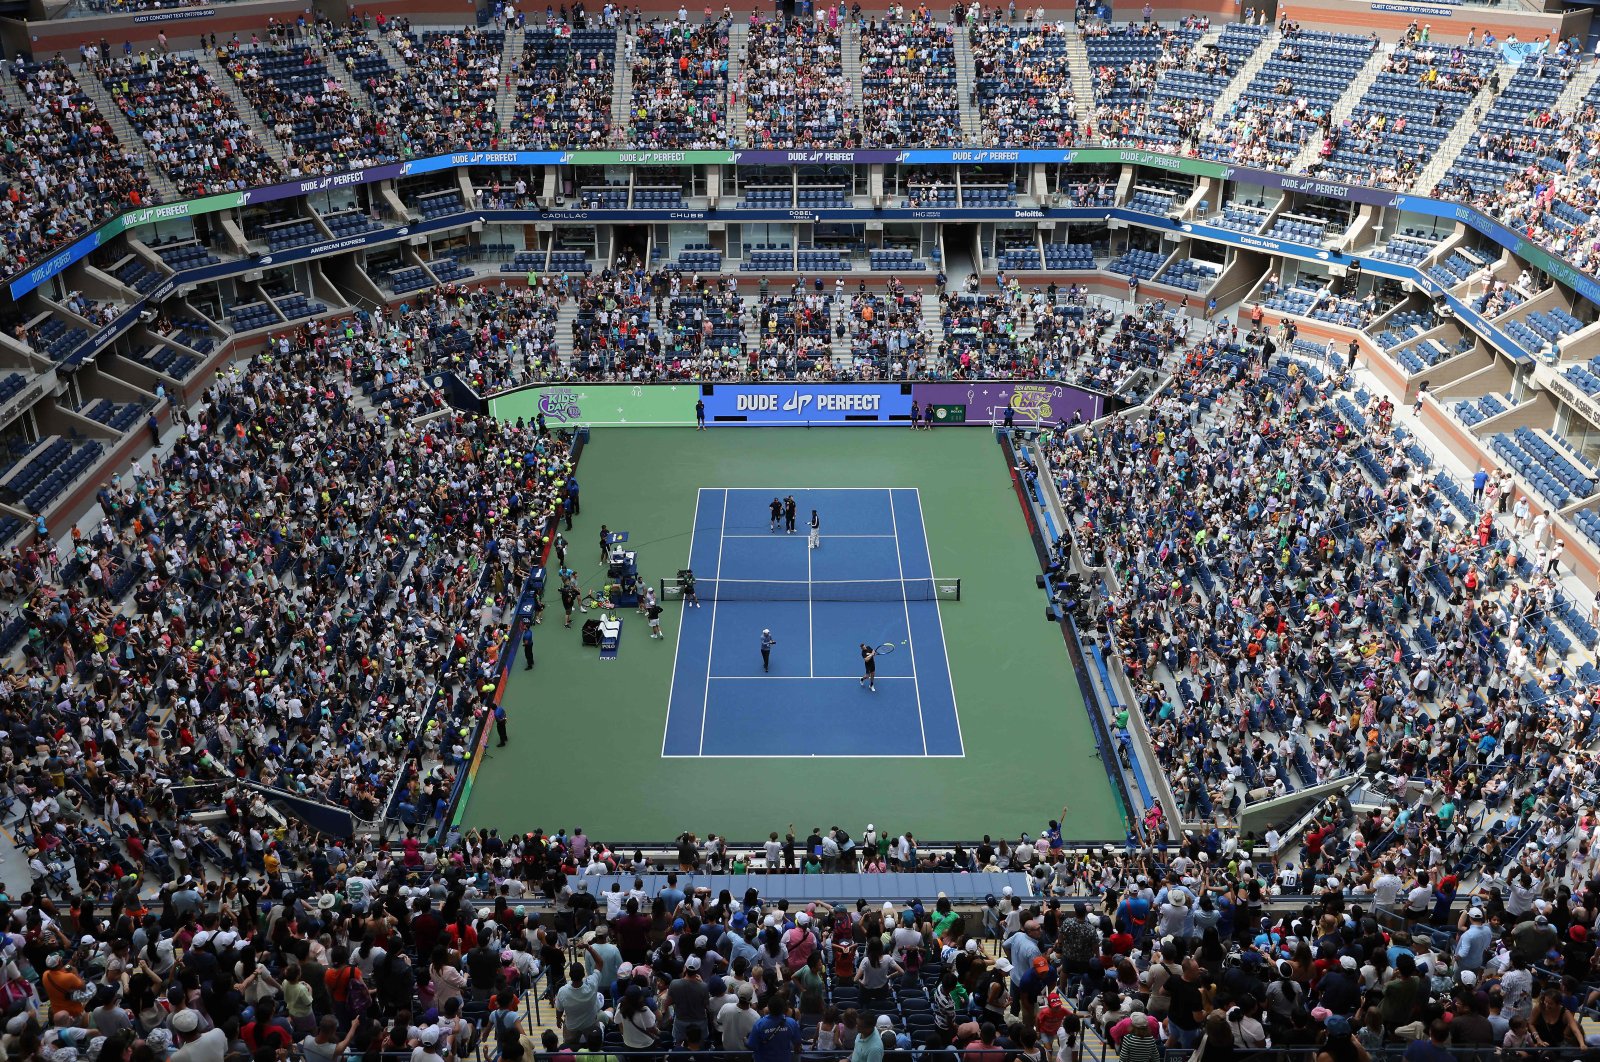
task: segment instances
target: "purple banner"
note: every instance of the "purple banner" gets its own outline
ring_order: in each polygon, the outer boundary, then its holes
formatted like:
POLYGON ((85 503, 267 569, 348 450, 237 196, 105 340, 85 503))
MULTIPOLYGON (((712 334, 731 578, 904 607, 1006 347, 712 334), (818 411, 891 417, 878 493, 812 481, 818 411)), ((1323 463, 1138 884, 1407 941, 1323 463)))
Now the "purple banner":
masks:
POLYGON ((735 152, 735 163, 739 165, 781 165, 819 163, 872 164, 887 164, 899 161, 901 152, 894 150, 862 150, 858 149, 830 150, 743 150, 735 152))
POLYGON ((1052 425, 1064 419, 1070 423, 1077 412, 1085 422, 1096 419, 1102 412, 1103 396, 1071 386, 1044 382, 974 381, 913 384, 912 393, 914 401, 926 405, 964 407, 964 422, 993 424, 1002 423, 1008 407, 1014 409, 1014 423, 1052 425))
POLYGON ((403 164, 399 163, 390 163, 342 173, 310 177, 301 180, 252 189, 242 193, 241 206, 256 203, 270 202, 338 188, 398 178, 402 175, 403 164))
POLYGON ((1393 191, 1346 184, 1275 172, 1241 168, 1230 168, 1225 175, 1227 180, 1241 181, 1293 192, 1357 203, 1382 206, 1398 206, 1398 193, 1393 191))

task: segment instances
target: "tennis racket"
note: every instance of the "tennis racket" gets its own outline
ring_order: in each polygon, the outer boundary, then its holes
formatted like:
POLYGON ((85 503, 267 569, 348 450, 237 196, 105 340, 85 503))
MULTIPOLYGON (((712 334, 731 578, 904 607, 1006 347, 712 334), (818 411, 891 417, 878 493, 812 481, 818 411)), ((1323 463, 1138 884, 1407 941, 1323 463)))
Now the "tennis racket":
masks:
POLYGON ((887 655, 893 652, 895 648, 895 644, 891 642, 887 642, 877 646, 874 651, 877 656, 882 656, 887 655))

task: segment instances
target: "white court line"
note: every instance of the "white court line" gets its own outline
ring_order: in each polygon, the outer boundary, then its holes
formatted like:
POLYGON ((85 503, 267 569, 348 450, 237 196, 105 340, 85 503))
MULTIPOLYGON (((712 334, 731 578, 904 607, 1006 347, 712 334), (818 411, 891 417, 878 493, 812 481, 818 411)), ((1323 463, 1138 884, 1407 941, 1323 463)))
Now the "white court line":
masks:
POLYGON ((739 486, 720 488, 729 491, 736 490, 740 491, 777 492, 781 494, 792 493, 801 493, 811 491, 868 491, 881 493, 893 489, 905 489, 903 488, 890 488, 879 486, 870 487, 856 486, 833 487, 815 486, 798 486, 791 484, 786 486, 776 487, 748 486, 739 486))
MULTIPOLYGON (((946 677, 950 687, 951 706, 958 732, 958 745, 961 751, 957 755, 964 756, 964 737, 962 733, 960 715, 956 700, 953 671, 951 670, 948 655, 948 638, 943 630, 942 615, 942 604, 935 593, 936 618, 939 624, 941 647, 945 658, 946 677)), ((927 539, 926 524, 920 498, 920 488, 912 488, 916 496, 919 520, 922 524, 925 549, 928 554, 930 577, 933 571, 933 565, 931 553, 931 544, 927 539)))
POLYGON ((670 754, 662 758, 749 760, 753 759, 792 760, 823 759, 835 760, 934 759, 963 759, 963 755, 939 754, 858 754, 752 753, 750 754, 700 754, 696 755, 670 754))
MULTIPOLYGON (((917 675, 914 637, 912 633, 908 601, 903 599, 902 603, 905 616, 908 648, 911 654, 912 674, 922 739, 923 755, 927 755, 927 742, 925 724, 920 696, 920 685, 915 681, 917 675)), ((902 562, 897 520, 894 511, 893 488, 889 488, 889 495, 891 522, 894 530, 896 559, 899 578, 903 584, 905 579, 902 562)), ((930 577, 931 573, 931 553, 930 555, 930 577)))
MULTIPOLYGON (((893 539, 893 534, 830 534, 830 539, 893 539)), ((782 535, 773 530, 765 534, 725 534, 725 539, 781 539, 782 535)))
POLYGON ((808 540, 806 545, 807 569, 808 642, 808 677, 815 677, 814 634, 812 578, 812 551, 808 540))
MULTIPOLYGON (((860 675, 823 675, 793 676, 762 674, 755 675, 709 675, 710 681, 726 680, 733 681, 756 680, 766 681, 771 680, 797 680, 802 681, 819 680, 843 680, 860 681, 860 675)), ((915 681, 914 676, 878 676, 878 681, 915 681)))
MULTIPOLYGON (((711 619, 710 635, 707 647, 706 679, 703 700, 698 752, 703 752, 706 725, 709 707, 709 695, 712 659, 715 642, 715 629, 717 609, 717 601, 714 597, 711 619)), ((716 565, 713 578, 719 578, 723 547, 722 530, 725 524, 728 502, 728 489, 723 489, 723 508, 721 520, 719 524, 719 541, 716 565)))
MULTIPOLYGON (((669 682, 669 699, 663 733, 662 755, 665 756, 672 715, 672 698, 675 685, 679 655, 687 608, 680 604, 679 625, 675 641, 672 672, 669 682)), ((691 528, 688 559, 685 566, 692 569, 694 560, 694 545, 698 524, 700 497, 705 488, 697 488, 697 498, 694 516, 694 523, 691 528)))

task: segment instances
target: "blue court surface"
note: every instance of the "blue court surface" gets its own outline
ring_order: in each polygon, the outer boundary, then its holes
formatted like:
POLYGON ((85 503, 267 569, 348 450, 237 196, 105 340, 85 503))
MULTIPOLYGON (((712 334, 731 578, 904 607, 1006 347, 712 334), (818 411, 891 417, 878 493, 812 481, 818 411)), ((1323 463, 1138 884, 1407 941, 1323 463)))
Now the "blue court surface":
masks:
POLYGON ((963 746, 939 608, 962 606, 937 600, 919 495, 915 488, 782 489, 701 488, 687 566, 693 569, 703 597, 701 607, 682 607, 663 749, 663 757, 961 757, 963 746), (797 530, 769 531, 769 502, 792 494, 798 504, 797 530), (877 659, 876 693, 863 688, 860 644, 894 643, 894 651, 877 659), (807 523, 814 508, 822 526, 820 549, 808 549, 807 523), (760 645, 763 628, 775 638, 769 673, 763 673, 760 645))

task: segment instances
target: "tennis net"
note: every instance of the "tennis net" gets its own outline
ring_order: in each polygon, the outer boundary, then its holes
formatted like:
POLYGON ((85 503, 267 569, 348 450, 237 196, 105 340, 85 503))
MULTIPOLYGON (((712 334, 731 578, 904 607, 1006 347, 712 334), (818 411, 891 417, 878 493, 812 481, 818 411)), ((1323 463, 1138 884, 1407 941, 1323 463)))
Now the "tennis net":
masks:
MULTIPOLYGON (((696 579, 694 585, 696 598, 702 602, 725 601, 827 601, 831 602, 960 601, 961 579, 919 578, 915 579, 830 580, 794 580, 696 579)), ((661 601, 682 600, 684 581, 680 578, 661 580, 661 601)))

